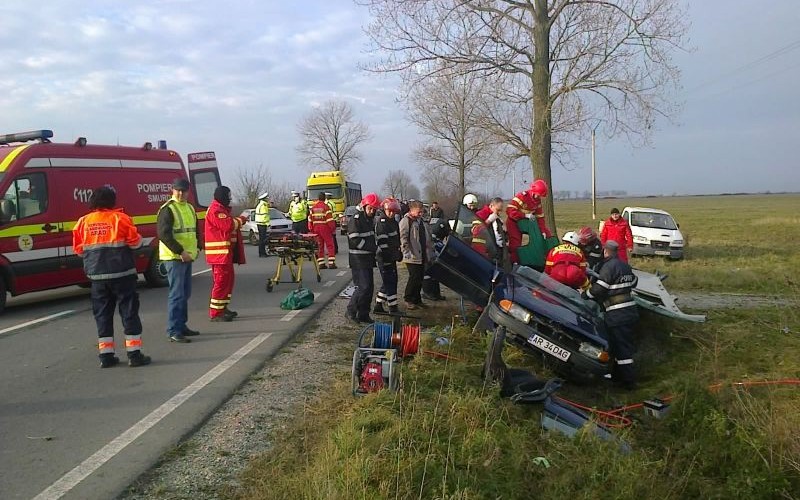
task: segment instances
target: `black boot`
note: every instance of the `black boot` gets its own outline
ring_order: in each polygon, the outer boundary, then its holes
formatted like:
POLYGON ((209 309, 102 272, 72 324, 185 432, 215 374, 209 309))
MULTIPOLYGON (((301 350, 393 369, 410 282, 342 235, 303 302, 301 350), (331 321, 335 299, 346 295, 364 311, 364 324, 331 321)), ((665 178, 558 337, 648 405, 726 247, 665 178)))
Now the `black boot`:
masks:
POLYGON ((151 363, 151 358, 148 356, 142 354, 141 351, 134 351, 129 356, 129 367, 137 367, 147 365, 151 363))
POLYGON ((386 312, 383 305, 383 302, 376 302, 373 308, 373 313, 384 313, 386 312))
POLYGON ((108 368, 112 367, 116 365, 120 362, 119 358, 113 354, 101 354, 100 357, 100 364, 101 368, 108 368))

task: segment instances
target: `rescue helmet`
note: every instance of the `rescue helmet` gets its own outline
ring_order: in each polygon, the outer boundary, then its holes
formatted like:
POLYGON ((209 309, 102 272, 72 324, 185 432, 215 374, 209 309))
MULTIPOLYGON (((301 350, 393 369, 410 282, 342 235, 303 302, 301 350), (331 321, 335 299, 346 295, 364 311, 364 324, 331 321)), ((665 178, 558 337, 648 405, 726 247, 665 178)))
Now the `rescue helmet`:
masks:
POLYGON ((580 242, 580 240, 579 236, 576 232, 572 231, 567 231, 562 238, 562 241, 570 243, 577 246, 580 242))
POLYGON ((400 212, 401 208, 399 203, 394 197, 389 197, 384 200, 383 204, 384 210, 389 210, 395 213, 400 212))
POLYGON ((476 205, 478 204, 478 200, 476 195, 469 193, 464 196, 462 200, 462 204, 464 205, 468 205, 472 204, 476 205))
POLYGON ((380 207, 381 203, 379 197, 374 193, 370 193, 365 195, 361 202, 361 207, 365 207, 369 206, 376 209, 380 207))
POLYGON ((298 195, 300 194, 296 191, 292 190, 291 192, 291 196, 294 197, 300 196, 298 195))
POLYGON ((268 192, 262 192, 258 197, 259 200, 267 199, 269 197, 268 192))
POLYGON ((547 184, 544 180, 540 179, 536 179, 530 186, 529 193, 537 195, 540 197, 547 197, 548 195, 549 189, 547 184))
POLYGON ((578 231, 579 240, 581 245, 585 245, 597 239, 597 235, 591 227, 585 226, 578 231))

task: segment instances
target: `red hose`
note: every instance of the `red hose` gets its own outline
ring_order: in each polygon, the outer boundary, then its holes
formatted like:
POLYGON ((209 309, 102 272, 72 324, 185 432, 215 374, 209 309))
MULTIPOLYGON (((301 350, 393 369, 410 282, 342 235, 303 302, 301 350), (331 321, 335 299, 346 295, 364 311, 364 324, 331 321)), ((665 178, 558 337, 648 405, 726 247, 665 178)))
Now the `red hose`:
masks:
POLYGON ((416 354, 419 350, 421 325, 403 325, 401 329, 401 340, 400 338, 401 345, 400 350, 403 357, 416 354))
MULTIPOLYGON (((632 425, 632 420, 620 414, 632 410, 641 408, 645 405, 641 402, 624 406, 611 410, 600 410, 577 403, 558 396, 557 398, 565 403, 578 409, 586 411, 597 416, 599 421, 607 428, 624 428, 632 425)), ((777 380, 755 381, 747 381, 731 383, 730 387, 744 387, 778 385, 800 385, 800 379, 779 379, 777 380)), ((710 391, 717 391, 727 384, 722 383, 716 383, 707 387, 710 391)), ((671 401, 675 397, 671 395, 659 399, 664 402, 671 401)))

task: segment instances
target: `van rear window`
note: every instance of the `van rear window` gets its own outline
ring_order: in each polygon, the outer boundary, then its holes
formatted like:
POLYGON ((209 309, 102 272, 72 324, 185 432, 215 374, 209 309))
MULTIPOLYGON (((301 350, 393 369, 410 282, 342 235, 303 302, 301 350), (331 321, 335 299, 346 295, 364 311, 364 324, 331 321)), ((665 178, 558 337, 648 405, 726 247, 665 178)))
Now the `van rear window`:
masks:
POLYGON ((213 195, 215 190, 220 184, 217 176, 215 172, 200 172, 193 175, 192 183, 195 189, 197 197, 197 205, 204 208, 208 207, 213 200, 213 195))

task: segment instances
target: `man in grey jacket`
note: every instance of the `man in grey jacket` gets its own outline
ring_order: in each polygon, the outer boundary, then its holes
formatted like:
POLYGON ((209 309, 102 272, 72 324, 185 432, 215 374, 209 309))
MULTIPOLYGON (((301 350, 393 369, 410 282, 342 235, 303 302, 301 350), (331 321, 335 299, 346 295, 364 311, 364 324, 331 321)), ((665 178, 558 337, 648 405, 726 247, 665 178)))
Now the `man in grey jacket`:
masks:
POLYGON ((407 310, 413 310, 427 306, 422 302, 421 291, 425 269, 433 257, 433 242, 426 223, 422 220, 423 204, 418 201, 410 201, 409 206, 409 212, 401 219, 399 226, 401 249, 403 261, 406 265, 409 275, 404 294, 407 310))

